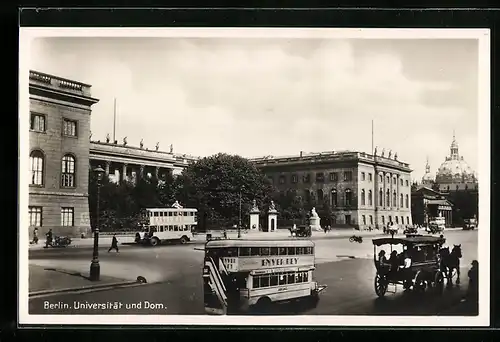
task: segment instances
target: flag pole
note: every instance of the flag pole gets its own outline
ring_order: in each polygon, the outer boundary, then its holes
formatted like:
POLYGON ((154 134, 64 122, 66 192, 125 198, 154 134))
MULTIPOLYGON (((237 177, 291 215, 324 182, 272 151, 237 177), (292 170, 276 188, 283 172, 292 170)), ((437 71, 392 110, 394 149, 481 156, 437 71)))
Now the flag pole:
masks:
POLYGON ((372 144, 371 149, 371 153, 373 156, 374 152, 374 121, 372 118, 372 137, 371 146, 372 144))
POLYGON ((116 129, 116 98, 114 98, 114 109, 113 126, 113 144, 116 140, 116 135, 115 137, 116 129))

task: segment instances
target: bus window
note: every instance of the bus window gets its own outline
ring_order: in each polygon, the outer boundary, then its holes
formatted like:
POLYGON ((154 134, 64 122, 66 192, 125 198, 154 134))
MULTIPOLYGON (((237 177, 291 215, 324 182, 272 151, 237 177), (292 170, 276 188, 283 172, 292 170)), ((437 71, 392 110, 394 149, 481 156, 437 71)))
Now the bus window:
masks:
POLYGON ((154 216, 157 217, 159 216, 159 213, 158 212, 154 212, 154 216))
POLYGON ((301 255, 304 254, 304 247, 296 247, 296 253, 297 255, 301 255))
POLYGON ((252 288, 260 288, 260 278, 258 276, 254 276, 252 279, 252 288))
POLYGON ((287 255, 287 248, 285 247, 279 247, 279 254, 280 256, 287 255))
POLYGON ((174 225, 174 231, 178 231, 178 226, 176 225, 174 225))
POLYGON ((168 212, 168 216, 171 217, 172 216, 172 212, 168 212))
POLYGON ((251 256, 259 256, 260 254, 260 248, 256 247, 252 247, 250 253, 251 256))
POLYGON ((263 256, 269 256, 270 254, 270 248, 268 247, 262 247, 260 250, 260 255, 263 256))
POLYGON ((278 255, 278 248, 276 247, 271 247, 270 250, 270 255, 278 255))
POLYGON ((294 284, 295 282, 295 273, 291 273, 287 274, 287 284, 294 284))
POLYGON ((252 250, 248 247, 240 247, 239 250, 239 256, 250 256, 250 251, 252 250))
POLYGON ((262 277, 261 275, 260 282, 260 287, 269 287, 270 279, 268 275, 263 275, 262 277))
POLYGON ((224 251, 227 253, 225 253, 226 255, 224 256, 231 257, 236 257, 238 256, 237 252, 238 254, 238 248, 236 247, 230 247, 232 248, 228 248, 224 251))
POLYGON ((190 229, 191 228, 187 225, 184 226, 184 231, 189 231, 190 229))
POLYGON ((295 247, 287 247, 287 255, 295 255, 295 247))
POLYGON ((194 212, 190 212, 189 215, 190 216, 194 216, 194 212))
POLYGON ((286 275, 284 274, 279 274, 278 281, 279 285, 286 285, 286 275))
POLYGON ((309 254, 307 255, 313 254, 313 247, 305 247, 305 253, 303 254, 309 254))
POLYGON ((174 216, 178 216, 178 212, 174 212, 173 215, 174 216))
POLYGON ((164 216, 164 212, 159 212, 159 216, 162 217, 164 216))

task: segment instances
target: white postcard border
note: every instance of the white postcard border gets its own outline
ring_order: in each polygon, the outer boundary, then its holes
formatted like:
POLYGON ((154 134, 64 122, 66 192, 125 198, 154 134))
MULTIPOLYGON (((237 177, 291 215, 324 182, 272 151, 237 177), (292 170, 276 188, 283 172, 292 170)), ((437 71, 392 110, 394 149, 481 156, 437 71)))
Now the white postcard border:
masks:
POLYGON ((490 33, 489 29, 366 29, 344 28, 329 29, 317 28, 20 28, 19 104, 19 202, 18 253, 19 257, 18 268, 19 272, 18 285, 19 324, 54 324, 79 325, 84 324, 101 325, 105 324, 118 325, 224 325, 267 326, 273 325, 296 326, 431 326, 435 327, 448 326, 489 326, 490 270, 490 33), (479 162, 478 179, 481 186, 479 193, 479 212, 481 228, 478 229, 478 253, 480 281, 479 304, 479 315, 474 317, 452 316, 323 316, 315 315, 255 317, 246 315, 244 319, 238 316, 152 315, 30 315, 28 309, 29 295, 29 270, 28 266, 29 234, 28 229, 20 229, 28 226, 28 218, 23 208, 28 208, 29 199, 28 182, 23 181, 29 178, 28 170, 29 140, 29 69, 30 43, 33 38, 62 37, 181 37, 270 38, 383 39, 478 39, 479 43, 478 89, 479 141, 478 148, 479 162))

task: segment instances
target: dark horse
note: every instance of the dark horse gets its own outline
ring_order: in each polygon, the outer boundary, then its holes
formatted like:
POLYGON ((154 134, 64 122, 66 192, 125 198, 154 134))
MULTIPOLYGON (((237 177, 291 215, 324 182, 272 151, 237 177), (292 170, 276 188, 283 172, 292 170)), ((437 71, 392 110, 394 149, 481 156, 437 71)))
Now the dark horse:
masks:
POLYGON ((444 248, 440 249, 439 254, 441 259, 441 263, 440 267, 442 272, 444 272, 446 277, 448 281, 448 285, 452 285, 452 279, 453 271, 456 270, 457 276, 456 285, 460 284, 460 259, 462 256, 461 244, 457 245, 454 245, 452 250, 450 253, 449 247, 444 248))

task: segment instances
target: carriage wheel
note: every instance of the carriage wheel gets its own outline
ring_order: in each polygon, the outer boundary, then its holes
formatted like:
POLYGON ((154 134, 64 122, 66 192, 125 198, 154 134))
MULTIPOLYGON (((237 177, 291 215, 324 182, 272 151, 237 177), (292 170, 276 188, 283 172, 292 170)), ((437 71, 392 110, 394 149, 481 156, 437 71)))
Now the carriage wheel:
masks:
POLYGON ((374 283, 375 287, 375 291, 378 297, 383 297, 387 291, 388 285, 386 278, 377 273, 375 279, 374 283))
POLYGON ((442 294, 444 289, 444 279, 443 274, 441 271, 437 271, 435 274, 434 279, 434 288, 437 294, 442 294))

